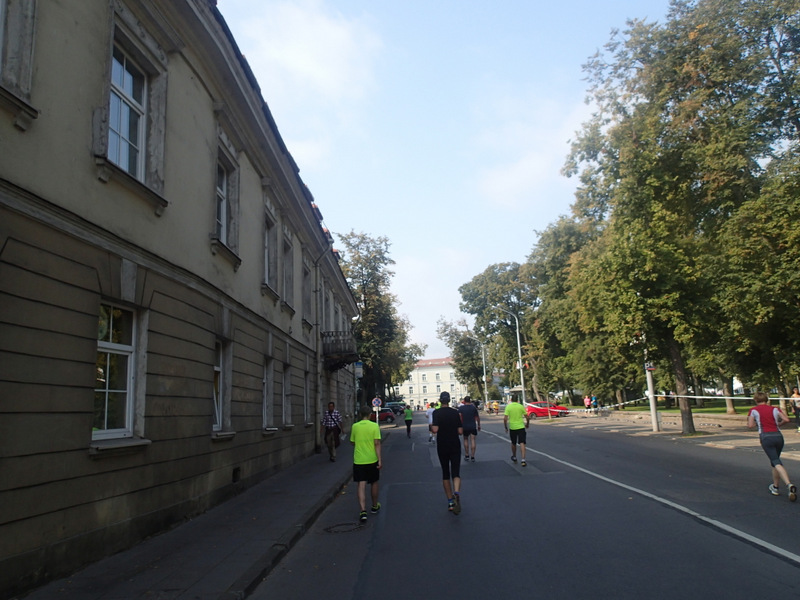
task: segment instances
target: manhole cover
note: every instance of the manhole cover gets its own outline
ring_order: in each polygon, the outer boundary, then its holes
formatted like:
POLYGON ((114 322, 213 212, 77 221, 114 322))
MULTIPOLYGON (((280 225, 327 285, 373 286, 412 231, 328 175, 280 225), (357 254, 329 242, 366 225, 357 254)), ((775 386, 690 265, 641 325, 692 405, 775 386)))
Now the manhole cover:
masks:
POLYGON ((363 526, 358 523, 348 522, 334 525, 327 527, 324 530, 329 533, 346 533, 358 530, 363 526))

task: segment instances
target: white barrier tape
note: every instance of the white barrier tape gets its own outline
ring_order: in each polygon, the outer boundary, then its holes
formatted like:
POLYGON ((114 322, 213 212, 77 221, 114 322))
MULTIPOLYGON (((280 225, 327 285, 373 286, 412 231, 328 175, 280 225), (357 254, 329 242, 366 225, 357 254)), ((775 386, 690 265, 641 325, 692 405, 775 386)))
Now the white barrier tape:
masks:
POLYGON ((602 410, 606 410, 626 405, 631 404, 637 403, 648 399, 645 397, 641 398, 616 404, 599 406, 595 408, 583 409, 569 409, 568 412, 571 413, 596 413, 602 410))

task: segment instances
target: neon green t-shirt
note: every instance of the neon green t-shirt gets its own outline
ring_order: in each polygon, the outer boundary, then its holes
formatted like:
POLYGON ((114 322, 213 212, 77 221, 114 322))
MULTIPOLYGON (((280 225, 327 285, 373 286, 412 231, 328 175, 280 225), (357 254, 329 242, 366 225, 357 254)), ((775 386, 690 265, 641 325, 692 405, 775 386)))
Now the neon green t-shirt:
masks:
POLYGON ((519 402, 510 402, 506 407, 504 411, 504 415, 508 416, 508 424, 509 430, 514 430, 523 429, 525 426, 526 409, 519 402))
POLYGON ((413 412, 411 408, 407 407, 404 411, 404 419, 407 420, 413 420, 413 412))
POLYGON ((354 443, 354 451, 353 458, 354 464, 372 464, 378 461, 377 453, 375 449, 374 440, 382 438, 378 424, 368 419, 364 419, 353 424, 350 435, 350 441, 354 443))

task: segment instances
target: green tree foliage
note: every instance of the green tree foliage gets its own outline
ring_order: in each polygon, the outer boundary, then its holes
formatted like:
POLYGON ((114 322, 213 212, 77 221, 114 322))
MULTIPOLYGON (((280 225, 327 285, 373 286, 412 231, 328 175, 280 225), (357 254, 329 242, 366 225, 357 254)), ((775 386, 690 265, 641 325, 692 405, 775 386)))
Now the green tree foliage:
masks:
MULTIPOLYGON (((447 345, 450 351, 453 367, 457 380, 467 383, 471 394, 478 399, 484 399, 484 390, 487 384, 484 378, 484 358, 481 347, 481 343, 472 332, 468 330, 465 321, 458 325, 441 318, 437 323, 437 337, 447 345)), ((491 376, 491 372, 487 366, 487 378, 491 376)))
POLYGON ((365 394, 372 396, 379 395, 385 397, 394 384, 405 381, 419 358, 424 352, 424 347, 408 343, 409 323, 399 316, 396 309, 397 299, 388 291, 393 273, 389 268, 394 262, 389 255, 390 241, 385 237, 372 238, 363 233, 350 232, 339 237, 345 249, 341 267, 359 307, 360 317, 354 327, 357 348, 364 366, 362 389, 365 394))

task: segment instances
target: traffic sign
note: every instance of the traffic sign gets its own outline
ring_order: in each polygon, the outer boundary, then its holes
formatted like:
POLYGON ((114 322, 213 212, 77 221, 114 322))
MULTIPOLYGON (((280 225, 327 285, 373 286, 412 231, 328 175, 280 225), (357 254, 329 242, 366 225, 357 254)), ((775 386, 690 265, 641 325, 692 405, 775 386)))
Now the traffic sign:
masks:
POLYGON ((372 400, 372 406, 376 408, 380 407, 382 404, 382 400, 378 397, 377 397, 372 400))

